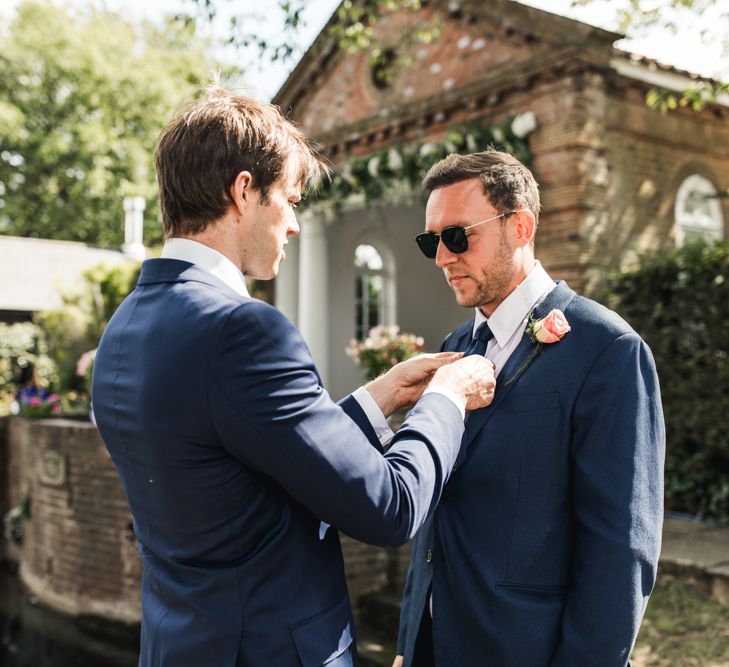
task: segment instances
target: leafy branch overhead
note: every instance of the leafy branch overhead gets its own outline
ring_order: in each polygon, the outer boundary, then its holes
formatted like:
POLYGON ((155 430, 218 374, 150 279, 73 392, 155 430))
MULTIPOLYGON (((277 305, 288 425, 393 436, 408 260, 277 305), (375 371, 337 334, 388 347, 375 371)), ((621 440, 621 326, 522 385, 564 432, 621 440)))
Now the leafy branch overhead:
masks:
MULTIPOLYGON (((245 5, 235 0, 182 0, 187 9, 174 17, 188 25, 212 24, 217 21, 228 22, 224 31, 228 45, 244 49, 254 47, 258 52, 261 68, 267 62, 293 62, 302 56, 305 46, 301 42, 302 29, 307 25, 308 3, 304 0, 277 0, 275 9, 240 9, 245 5), (260 30, 265 25, 270 30, 260 30)), ((383 15, 398 11, 413 12, 413 18, 398 41, 398 47, 419 43, 432 43, 441 33, 441 22, 420 11, 426 3, 421 0, 343 0, 325 29, 327 37, 335 41, 344 52, 367 52, 376 80, 387 86, 397 69, 410 64, 402 49, 395 50, 377 38, 374 26, 383 15)), ((639 37, 656 28, 670 33, 689 20, 720 6, 720 0, 626 0, 612 5, 615 27, 630 37, 639 37)), ((696 43, 717 43, 724 56, 723 71, 716 74, 717 81, 697 79, 681 91, 656 88, 649 91, 645 99, 648 106, 663 113, 682 107, 699 111, 708 103, 729 92, 729 84, 720 82, 729 76, 726 65, 729 60, 729 31, 711 23, 696 33, 696 43)), ((572 0, 572 7, 599 5, 601 0, 572 0)), ((476 4, 475 0, 462 0, 448 5, 465 7, 471 4, 476 4)))
POLYGON ((123 241, 123 196, 138 195, 146 198, 145 241, 152 242, 161 239, 153 158, 155 138, 173 111, 206 82, 211 62, 206 58, 206 44, 174 20, 161 28, 150 23, 132 24, 110 11, 72 8, 49 0, 22 0, 11 15, 0 12, 0 32, 4 37, 0 57, 0 233, 78 241, 105 246, 117 246, 123 241))
MULTIPOLYGON (((301 56, 304 48, 300 43, 300 32, 306 24, 305 16, 308 3, 303 0, 277 0, 275 12, 278 29, 267 35, 260 26, 271 25, 271 9, 241 9, 241 3, 231 0, 183 0, 183 4, 190 9, 179 13, 174 17, 187 25, 211 24, 227 17, 226 42, 234 47, 245 49, 252 47, 257 51, 262 63, 279 61, 290 62, 301 56)), ((344 0, 336 10, 334 18, 325 29, 328 37, 336 42, 339 48, 348 53, 365 52, 369 54, 371 64, 377 67, 383 77, 391 78, 391 71, 398 66, 407 65, 408 61, 399 55, 394 61, 389 58, 388 49, 376 39, 374 25, 383 15, 401 10, 416 12, 423 8, 422 0, 374 0, 370 2, 356 2, 352 0, 344 0)), ((400 37, 399 44, 430 43, 439 36, 439 25, 433 22, 413 22, 400 37)))

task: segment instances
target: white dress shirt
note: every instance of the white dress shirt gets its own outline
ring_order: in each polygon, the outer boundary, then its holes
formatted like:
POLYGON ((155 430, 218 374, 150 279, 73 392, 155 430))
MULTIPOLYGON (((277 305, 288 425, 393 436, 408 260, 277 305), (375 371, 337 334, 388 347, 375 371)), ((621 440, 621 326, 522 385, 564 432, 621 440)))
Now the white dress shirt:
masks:
POLYGON ((488 319, 477 306, 475 310, 475 318, 472 336, 481 324, 486 320, 494 336, 487 344, 485 357, 494 363, 497 377, 518 345, 522 338, 528 322, 529 313, 556 285, 538 261, 527 276, 516 288, 494 311, 488 319))
POLYGON ((167 259, 172 259, 189 262, 201 269, 217 277, 237 293, 245 297, 250 297, 242 272, 233 262, 220 252, 208 246, 194 240, 179 238, 170 238, 165 242, 161 257, 167 259))

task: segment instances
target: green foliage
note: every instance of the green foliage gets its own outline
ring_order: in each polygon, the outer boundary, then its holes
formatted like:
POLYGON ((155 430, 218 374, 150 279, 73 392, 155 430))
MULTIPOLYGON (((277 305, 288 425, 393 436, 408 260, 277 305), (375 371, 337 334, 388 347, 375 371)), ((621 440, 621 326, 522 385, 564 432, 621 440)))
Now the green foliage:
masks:
POLYGON ((513 154, 527 166, 532 161, 527 138, 536 127, 536 121, 532 112, 528 111, 513 118, 507 118, 498 123, 486 125, 481 121, 475 121, 454 127, 443 142, 385 148, 373 155, 353 158, 335 167, 330 180, 324 182, 321 188, 304 203, 317 205, 327 203, 337 208, 350 196, 362 195, 367 205, 381 201, 383 197, 403 192, 408 193, 419 192, 423 176, 431 166, 451 153, 463 154, 486 149, 490 146, 513 154))
POLYGON ((651 89, 646 94, 646 105, 663 114, 681 107, 689 107, 694 111, 701 111, 708 103, 713 102, 721 95, 729 95, 729 84, 713 81, 702 81, 695 83, 690 87, 678 93, 674 91, 663 89, 651 89))
MULTIPOLYGON (((91 356, 87 354, 95 349, 112 314, 137 282, 140 266, 131 264, 111 268, 101 265, 84 273, 82 289, 76 294, 63 296, 64 306, 59 310, 36 313, 33 323, 0 324, 0 415, 6 414, 18 388, 30 384, 61 394, 63 412, 88 411, 91 356), (85 356, 85 362, 79 368, 79 360, 85 356)), ((38 407, 38 413, 45 407, 52 408, 50 404, 38 407)))
MULTIPOLYGON (((251 9, 248 5, 231 0, 182 0, 182 4, 186 9, 176 15, 175 19, 187 27, 213 24, 222 13, 228 16, 227 43, 238 48, 254 47, 258 52, 262 62, 290 61, 301 56, 304 51, 298 42, 300 33, 306 22, 307 3, 303 0, 277 0, 275 9, 269 5, 264 9, 251 9), (272 21, 272 8, 275 22, 282 28, 272 38, 261 32, 260 25, 272 21)), ((424 6, 422 0, 373 0, 366 2, 343 0, 336 9, 334 20, 330 21, 325 28, 326 38, 332 40, 344 51, 350 53, 365 52, 369 54, 371 64, 382 63, 383 46, 375 36, 374 25, 382 15, 401 10, 416 12, 424 6)), ((412 21, 399 40, 401 46, 419 43, 429 44, 440 34, 440 28, 436 21, 412 21)), ((389 63, 389 67, 380 70, 383 77, 389 77, 396 66, 408 64, 406 59, 398 57, 397 61, 389 63)))
POLYGON ((638 269, 612 277, 610 289, 614 306, 646 340, 654 353, 660 381, 667 428, 666 493, 667 508, 729 521, 729 245, 723 241, 710 245, 697 240, 667 256, 656 255, 644 257, 638 269))
POLYGON ((25 532, 25 521, 31 517, 30 513, 31 503, 29 494, 26 491, 22 496, 19 505, 13 508, 4 516, 5 536, 18 546, 22 543, 25 532))
POLYGON ((717 667, 729 664, 729 602, 711 596, 708 584, 684 574, 676 575, 661 574, 651 596, 631 660, 634 667, 717 667))
POLYGON ((14 14, 0 13, 0 233, 82 241, 103 246, 119 246, 123 237, 123 195, 141 195, 146 199, 145 240, 154 241, 161 236, 153 155, 156 136, 172 114, 207 79, 204 45, 177 21, 160 28, 147 23, 134 27, 112 12, 90 10, 82 12, 49 0, 22 0, 14 14))
POLYGON ((34 370, 38 380, 48 387, 57 385, 57 366, 49 355, 47 341, 43 330, 35 324, 28 322, 12 324, 0 323, 0 416, 8 414, 10 404, 14 399, 15 393, 19 386, 31 381, 34 370))
POLYGON ((77 375, 77 363, 83 354, 96 348, 104 329, 113 313, 136 283, 140 269, 139 265, 131 264, 111 268, 101 265, 84 272, 82 288, 77 294, 63 296, 64 305, 60 310, 37 313, 34 319, 45 335, 49 355, 53 360, 57 368, 59 388, 63 391, 71 390, 86 396, 89 390, 87 374, 77 375))

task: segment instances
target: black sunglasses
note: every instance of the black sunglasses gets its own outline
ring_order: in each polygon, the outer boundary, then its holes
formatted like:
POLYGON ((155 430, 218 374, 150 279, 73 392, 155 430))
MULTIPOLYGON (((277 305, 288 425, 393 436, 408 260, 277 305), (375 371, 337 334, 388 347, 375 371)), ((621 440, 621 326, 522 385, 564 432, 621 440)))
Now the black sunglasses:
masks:
POLYGON ((432 232, 424 232, 417 235, 415 239, 420 249, 427 258, 432 259, 436 257, 438 246, 441 240, 447 249, 452 252, 458 254, 464 253, 468 248, 468 238, 466 232, 476 226, 511 215, 519 211, 513 210, 494 217, 464 227, 458 226, 452 226, 444 228, 440 234, 432 232))

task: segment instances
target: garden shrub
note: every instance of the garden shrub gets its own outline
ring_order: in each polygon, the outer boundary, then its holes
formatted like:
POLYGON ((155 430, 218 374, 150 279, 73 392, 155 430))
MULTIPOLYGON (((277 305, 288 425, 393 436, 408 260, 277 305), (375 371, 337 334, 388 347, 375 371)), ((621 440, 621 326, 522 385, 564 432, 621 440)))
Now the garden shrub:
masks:
POLYGON ((38 382, 43 388, 61 394, 64 412, 77 411, 84 413, 88 411, 90 373, 77 374, 77 362, 86 353, 96 348, 104 329, 113 313, 137 282, 140 266, 131 264, 127 266, 108 267, 100 265, 84 273, 82 288, 76 294, 63 296, 64 306, 58 310, 36 313, 32 322, 8 325, 0 323, 0 415, 6 414, 18 388, 31 382, 38 382))
POLYGON ((644 256, 636 269, 613 276, 609 282, 609 302, 640 333, 652 349, 658 370, 667 430, 666 505, 668 509, 729 521, 729 245, 725 242, 708 243, 697 239, 670 254, 644 256))
POLYGON ((0 416, 7 415, 18 387, 30 381, 34 372, 39 380, 47 387, 54 388, 57 384, 57 368, 55 363, 49 356, 45 334, 39 326, 30 322, 12 324, 0 323, 0 416))

